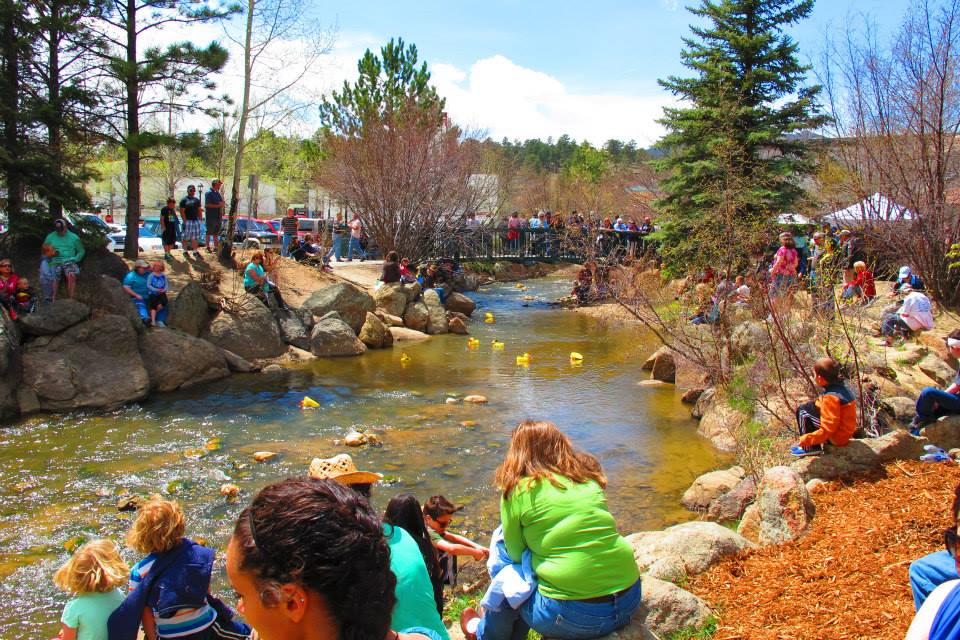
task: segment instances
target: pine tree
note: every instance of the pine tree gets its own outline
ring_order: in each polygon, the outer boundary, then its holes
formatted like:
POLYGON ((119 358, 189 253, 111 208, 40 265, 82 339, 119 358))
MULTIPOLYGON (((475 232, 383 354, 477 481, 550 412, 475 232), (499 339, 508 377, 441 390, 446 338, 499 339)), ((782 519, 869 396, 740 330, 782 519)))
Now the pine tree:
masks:
POLYGON ((668 132, 658 145, 668 155, 654 166, 668 175, 660 185, 666 195, 658 203, 665 213, 663 247, 667 264, 687 270, 709 264, 726 267, 742 262, 766 240, 766 233, 777 214, 792 210, 804 197, 799 180, 812 169, 806 146, 796 134, 822 125, 825 121, 814 102, 820 87, 803 85, 808 68, 798 61, 798 45, 783 29, 810 15, 814 0, 701 0, 700 6, 689 10, 708 24, 690 27, 695 37, 684 39, 683 64, 695 73, 690 78, 669 77, 659 83, 688 105, 665 109, 661 122, 668 132))

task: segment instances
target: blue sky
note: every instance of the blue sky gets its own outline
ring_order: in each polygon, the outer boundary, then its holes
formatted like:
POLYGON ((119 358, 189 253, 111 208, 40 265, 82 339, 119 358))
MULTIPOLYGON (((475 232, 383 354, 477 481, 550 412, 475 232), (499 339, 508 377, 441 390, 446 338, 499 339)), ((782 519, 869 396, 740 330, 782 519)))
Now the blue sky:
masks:
MULTIPOLYGON (((681 0, 445 0, 386 1, 356 0, 345 3, 316 0, 311 9, 323 22, 339 26, 335 48, 312 82, 318 90, 328 90, 355 76, 356 61, 367 46, 375 50, 395 35, 415 44, 433 70, 434 83, 448 101, 448 110, 457 124, 492 138, 557 137, 564 133, 599 144, 613 137, 650 144, 663 133, 655 121, 672 97, 658 86, 656 79, 685 72, 679 57, 692 17, 681 0)), ((811 17, 789 30, 800 44, 802 60, 817 61, 828 33, 841 39, 849 19, 865 13, 887 35, 901 22, 911 0, 818 0, 811 17)))

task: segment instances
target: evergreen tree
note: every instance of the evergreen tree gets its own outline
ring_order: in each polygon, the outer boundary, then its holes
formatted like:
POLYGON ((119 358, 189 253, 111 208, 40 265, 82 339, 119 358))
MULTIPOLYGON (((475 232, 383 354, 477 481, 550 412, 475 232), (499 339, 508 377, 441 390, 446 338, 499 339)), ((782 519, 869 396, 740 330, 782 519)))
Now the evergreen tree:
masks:
POLYGON ((661 122, 668 132, 658 145, 668 155, 653 166, 667 175, 660 185, 666 195, 658 204, 666 214, 664 225, 664 253, 669 265, 690 268, 712 263, 725 268, 744 260, 766 240, 766 232, 777 214, 797 207, 803 196, 799 180, 812 169, 804 143, 794 134, 823 125, 815 100, 820 88, 802 86, 808 67, 799 63, 797 44, 783 29, 810 15, 814 0, 701 0, 699 7, 689 9, 694 15, 707 21, 704 27, 690 27, 695 37, 684 39, 683 64, 695 73, 689 78, 670 77, 659 83, 690 106, 666 108, 661 122))

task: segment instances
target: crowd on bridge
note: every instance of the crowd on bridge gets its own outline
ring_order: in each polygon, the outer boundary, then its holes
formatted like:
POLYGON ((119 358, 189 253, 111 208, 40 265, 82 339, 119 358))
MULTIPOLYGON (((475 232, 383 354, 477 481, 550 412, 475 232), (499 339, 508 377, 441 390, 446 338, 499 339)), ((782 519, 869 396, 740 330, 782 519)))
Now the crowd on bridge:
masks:
POLYGON ((641 602, 641 581, 630 544, 619 533, 605 499, 606 478, 597 459, 580 449, 552 422, 524 421, 514 429, 506 456, 493 477, 500 494, 500 523, 485 546, 449 530, 459 508, 442 496, 431 496, 422 506, 411 493, 392 497, 382 517, 371 506, 371 492, 383 475, 357 469, 349 454, 313 460, 306 475, 273 483, 261 489, 237 516, 226 550, 226 576, 236 595, 236 612, 211 591, 216 552, 187 536, 188 521, 178 503, 155 496, 142 504, 125 540, 131 550, 143 556, 129 571, 115 542, 103 539, 84 543, 53 577, 57 585, 74 596, 62 612, 60 639, 135 640, 141 631, 147 639, 280 638, 378 640, 449 640, 442 618, 444 586, 456 584, 457 555, 486 561, 492 579, 478 609, 465 609, 459 623, 468 640, 512 640, 525 637, 531 628, 547 638, 586 640, 606 635, 628 624, 641 602))

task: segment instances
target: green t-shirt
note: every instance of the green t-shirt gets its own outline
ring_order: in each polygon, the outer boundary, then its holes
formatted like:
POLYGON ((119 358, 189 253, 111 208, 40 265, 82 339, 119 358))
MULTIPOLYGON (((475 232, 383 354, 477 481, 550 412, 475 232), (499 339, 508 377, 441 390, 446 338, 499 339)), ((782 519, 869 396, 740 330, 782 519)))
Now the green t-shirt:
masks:
POLYGON ((85 250, 79 237, 68 229, 63 236, 59 235, 56 231, 49 233, 43 243, 50 245, 59 253, 54 257, 49 261, 53 265, 59 265, 67 263, 79 263, 83 258, 85 254, 85 250))
POLYGON ((404 530, 400 527, 384 524, 384 531, 390 550, 390 567, 397 580, 395 592, 396 596, 396 604, 393 611, 391 629, 400 632, 413 627, 425 627, 437 632, 443 640, 449 640, 449 635, 438 612, 432 584, 420 549, 415 540, 404 530))
POLYGON ((61 617, 61 622, 69 627, 78 629, 77 640, 108 640, 107 622, 110 615, 124 601, 124 595, 118 588, 111 591, 82 594, 69 602, 65 607, 61 617))
MULTIPOLYGON (((433 529, 429 527, 427 527, 430 538, 432 542, 436 543, 444 540, 444 537, 433 529)), ((960 373, 958 373, 958 379, 960 379, 960 373)))
POLYGON ((501 503, 501 518, 506 550, 514 561, 520 562, 523 550, 529 548, 532 555, 532 566, 539 580, 539 591, 545 596, 560 600, 582 600, 612 594, 632 586, 640 577, 630 544, 618 533, 614 519, 608 510, 603 489, 593 480, 578 485, 560 475, 555 477, 565 488, 557 488, 549 480, 521 481, 501 503))

